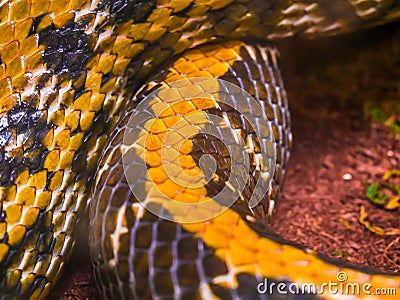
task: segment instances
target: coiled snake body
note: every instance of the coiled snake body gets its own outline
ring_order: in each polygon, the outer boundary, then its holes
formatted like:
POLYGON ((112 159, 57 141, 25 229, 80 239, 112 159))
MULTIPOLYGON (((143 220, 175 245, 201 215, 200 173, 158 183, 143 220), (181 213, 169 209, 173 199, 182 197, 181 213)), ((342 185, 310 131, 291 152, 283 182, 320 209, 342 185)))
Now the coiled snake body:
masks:
MULTIPOLYGON (((100 292, 104 298, 252 298, 269 296, 257 293, 257 285, 265 278, 274 282, 315 283, 318 287, 330 280, 338 282, 337 274, 345 271, 351 283, 370 283, 375 287, 400 287, 399 277, 359 270, 329 261, 288 242, 264 228, 273 203, 278 198, 288 158, 291 138, 288 106, 277 62, 277 51, 267 40, 294 35, 316 36, 338 34, 400 18, 399 1, 319 0, 310 1, 260 0, 177 0, 173 1, 53 0, 1 1, 0 11, 0 299, 44 299, 56 281, 73 247, 73 231, 77 220, 83 213, 90 197, 90 241, 93 263, 100 292), (264 167, 259 158, 261 139, 237 110, 215 101, 198 101, 180 96, 184 103, 163 114, 151 125, 140 128, 135 144, 147 154, 140 156, 154 185, 144 189, 147 198, 155 197, 153 191, 157 189, 170 198, 185 203, 197 203, 212 198, 223 188, 231 171, 228 148, 216 139, 198 134, 177 148, 178 162, 188 175, 203 176, 198 164, 202 152, 213 156, 217 167, 214 178, 202 187, 185 189, 168 178, 161 160, 162 139, 168 130, 197 111, 218 115, 226 121, 225 125, 243 137, 250 164, 244 188, 234 205, 217 216, 197 223, 171 222, 158 217, 143 208, 131 192, 123 170, 123 138, 130 115, 144 97, 159 87, 168 86, 177 80, 197 77, 223 79, 245 89, 261 106, 260 114, 253 112, 254 118, 267 120, 274 137, 272 150, 276 155, 276 168, 266 196, 257 206, 249 209, 248 202, 264 167)), ((159 211, 166 210, 172 220, 179 220, 182 212, 171 210, 156 201, 159 211)), ((379 296, 364 294, 359 297, 373 298, 379 296)), ((327 291, 321 297, 334 297, 327 291)), ((149 111, 156 112, 156 106, 149 106, 149 111)))

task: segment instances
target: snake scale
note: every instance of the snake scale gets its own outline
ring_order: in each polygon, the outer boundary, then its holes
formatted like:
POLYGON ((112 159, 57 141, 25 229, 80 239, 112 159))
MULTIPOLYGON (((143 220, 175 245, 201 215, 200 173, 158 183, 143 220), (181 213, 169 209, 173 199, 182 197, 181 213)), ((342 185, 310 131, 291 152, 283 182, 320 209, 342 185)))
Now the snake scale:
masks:
MULTIPOLYGON (((138 0, 3 0, 0 6, 0 299, 45 299, 59 276, 74 246, 74 227, 90 202, 90 241, 92 260, 100 293, 105 298, 122 299, 269 298, 277 295, 258 294, 257 285, 265 278, 275 283, 314 283, 318 286, 335 279, 339 272, 346 272, 351 282, 372 284, 374 288, 400 288, 400 277, 361 269, 330 260, 284 240, 265 227, 281 188, 288 159, 291 137, 288 105, 278 65, 278 52, 270 40, 297 35, 315 37, 346 32, 391 21, 400 18, 400 3, 396 0, 138 0), (170 86, 174 81, 207 78, 221 79, 239 86, 257 100, 261 109, 253 114, 256 120, 266 119, 273 135, 272 150, 276 155, 276 165, 266 195, 259 204, 251 208, 248 203, 257 181, 262 175, 263 162, 259 158, 262 139, 234 108, 215 101, 188 99, 180 90, 180 106, 161 98, 162 103, 172 106, 172 111, 166 111, 149 126, 142 126, 134 143, 147 154, 139 155, 154 185, 148 188, 144 181, 145 197, 156 197, 156 190, 181 203, 197 203, 211 199, 221 191, 231 172, 229 149, 247 153, 250 165, 242 193, 231 207, 213 218, 195 223, 173 222, 180 219, 180 213, 156 201, 159 211, 165 210, 171 220, 161 219, 145 209, 131 193, 123 169, 123 138, 129 119, 139 103, 157 88, 170 86), (181 166, 187 175, 199 178, 204 177, 198 165, 204 152, 214 158, 216 169, 213 179, 201 187, 186 189, 171 180, 162 165, 161 153, 163 136, 176 124, 201 111, 220 116, 228 127, 245 141, 244 150, 222 143, 217 139, 198 134, 175 149, 179 159, 171 162, 181 166)), ((332 298, 339 295, 327 292, 317 297, 332 298)), ((380 296, 365 293, 358 296, 372 299, 380 296)), ((147 108, 156 113, 156 104, 147 108)), ((214 203, 220 209, 224 204, 214 203)))

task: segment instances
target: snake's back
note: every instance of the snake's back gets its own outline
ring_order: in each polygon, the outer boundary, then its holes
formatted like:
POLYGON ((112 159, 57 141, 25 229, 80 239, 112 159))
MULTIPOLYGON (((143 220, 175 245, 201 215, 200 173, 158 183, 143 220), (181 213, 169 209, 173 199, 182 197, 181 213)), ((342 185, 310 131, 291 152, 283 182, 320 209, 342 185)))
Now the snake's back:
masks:
MULTIPOLYGON (((279 265, 264 262, 256 254, 274 257, 271 261, 283 263, 278 253, 288 254, 289 262, 294 262, 292 255, 315 264, 315 269, 339 271, 339 267, 325 262, 294 247, 284 245, 262 228, 272 208, 270 202, 277 199, 283 180, 291 138, 289 114, 286 97, 279 71, 277 50, 267 40, 295 35, 315 37, 346 32, 391 21, 400 18, 400 3, 394 0, 370 1, 353 0, 319 1, 252 0, 248 1, 125 1, 55 0, 51 1, 22 0, 0 2, 0 299, 44 298, 56 281, 70 254, 74 243, 73 232, 77 220, 84 213, 97 170, 97 183, 91 213, 92 218, 93 258, 104 297, 182 295, 237 297, 243 293, 240 287, 252 286, 263 277, 296 279, 293 267, 279 275, 279 265), (121 169, 120 141, 127 112, 135 109, 135 103, 151 89, 177 79, 190 77, 220 78, 234 83, 243 88, 260 102, 272 130, 277 158, 277 166, 266 199, 252 211, 246 205, 259 174, 258 146, 262 137, 254 137, 254 128, 249 127, 235 112, 216 104, 192 103, 192 108, 224 115, 248 141, 247 148, 253 167, 241 201, 214 222, 192 227, 159 220, 144 212, 130 196, 121 169), (226 261, 237 258, 233 251, 246 253, 247 261, 226 261), (220 241, 236 243, 244 237, 252 239, 230 248, 220 241), (217 225, 220 221, 224 224, 229 221, 239 232, 217 225), (98 163, 106 143, 108 145, 99 170, 98 163), (183 278, 185 274, 193 274, 193 280, 183 278), (224 235, 238 237, 226 241, 224 235)), ((199 137, 185 154, 187 167, 197 174, 199 153, 208 152, 216 156, 220 181, 183 198, 194 202, 214 195, 228 174, 226 149, 215 140, 207 144, 199 137)), ((360 280, 375 280, 386 286, 398 286, 398 277, 364 275, 355 271, 348 271, 360 280)), ((186 195, 174 186, 165 184, 165 193, 186 195)), ((158 162, 154 155, 146 164, 158 162)), ((185 107, 180 115, 189 113, 185 107)), ((175 122, 165 123, 167 129, 175 122)))

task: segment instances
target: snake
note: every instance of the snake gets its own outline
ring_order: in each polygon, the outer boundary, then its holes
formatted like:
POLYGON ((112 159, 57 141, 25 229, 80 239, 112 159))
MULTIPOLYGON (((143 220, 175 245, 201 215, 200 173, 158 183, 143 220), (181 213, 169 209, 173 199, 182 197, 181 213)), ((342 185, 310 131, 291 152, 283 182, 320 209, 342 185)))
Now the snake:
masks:
POLYGON ((269 229, 267 225, 280 195, 288 162, 292 137, 287 97, 279 67, 279 52, 272 41, 290 36, 320 37, 344 33, 400 19, 400 3, 394 0, 28 0, 3 0, 0 6, 0 299, 45 299, 65 268, 75 244, 76 223, 89 212, 89 239, 92 263, 99 292, 104 299, 241 299, 311 298, 340 299, 345 295, 326 289, 324 293, 289 294, 263 293, 265 279, 269 285, 312 284, 320 288, 331 282, 338 286, 345 281, 360 285, 369 285, 370 289, 349 298, 381 299, 376 289, 400 288, 399 276, 330 259, 284 239, 269 229), (259 109, 246 110, 248 102, 238 108, 235 101, 225 104, 223 91, 228 83, 247 93, 245 99, 255 99, 259 109), (216 130, 243 143, 227 143, 203 132, 212 114, 221 120, 216 130), (231 162, 236 154, 248 162, 241 191, 228 178, 240 168, 231 162), (141 164, 126 171, 123 159, 131 153, 141 164), (256 203, 250 203, 260 181, 268 182, 256 203), (234 199, 215 199, 226 186, 234 199), (146 112, 146 122, 130 122, 138 112, 146 112), (215 163, 209 179, 201 165, 204 153, 203 167, 215 163), (199 185, 188 187, 176 182, 177 177, 199 185), (128 132, 134 132, 129 145, 124 142, 128 132), (183 221, 187 215, 199 217, 193 222, 183 221), (243 110, 256 122, 250 123, 243 116, 243 110), (162 157, 165 146, 173 151, 162 157), (145 102, 152 94, 158 101, 145 102), (184 133, 187 127, 191 127, 189 139, 184 133), (163 142, 170 132, 170 145, 163 142), (198 92, 210 97, 193 97, 198 92), (185 204, 182 209, 175 207, 174 203, 185 204), (140 186, 140 196, 132 191, 140 186), (224 200, 236 200, 228 205, 224 200))

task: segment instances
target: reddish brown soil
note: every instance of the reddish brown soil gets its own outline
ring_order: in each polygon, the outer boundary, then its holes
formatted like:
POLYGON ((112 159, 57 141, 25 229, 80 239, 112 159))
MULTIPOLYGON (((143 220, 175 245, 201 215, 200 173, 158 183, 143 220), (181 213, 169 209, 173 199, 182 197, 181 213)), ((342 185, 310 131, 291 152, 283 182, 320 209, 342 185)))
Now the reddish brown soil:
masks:
MULTIPOLYGON (((282 63, 292 108, 294 140, 292 155, 282 198, 273 222, 273 228, 286 238, 300 243, 320 252, 355 263, 374 267, 383 271, 400 272, 400 236, 380 236, 367 230, 359 222, 360 206, 365 206, 369 221, 373 226, 400 228, 399 209, 389 212, 379 208, 366 199, 366 184, 380 179, 386 170, 400 167, 400 137, 388 139, 388 129, 373 124, 363 116, 363 101, 375 99, 392 100, 399 99, 400 65, 399 26, 392 25, 360 33, 321 41, 290 41, 282 43, 282 63), (351 174, 351 180, 342 179, 345 174, 351 174), (342 255, 331 255, 336 252, 342 255)), ((99 299, 90 270, 87 245, 81 245, 75 252, 64 274, 48 299, 99 299)))
POLYGON ((386 170, 400 166, 400 139, 388 140, 386 130, 379 131, 370 127, 370 123, 363 120, 359 111, 339 113, 331 120, 326 120, 316 123, 294 117, 293 124, 295 140, 292 155, 291 164, 284 187, 284 195, 273 221, 273 228, 284 237, 309 247, 314 250, 358 264, 372 266, 383 271, 400 272, 400 236, 380 236, 367 230, 359 221, 360 207, 365 206, 371 224, 384 228, 400 228, 399 209, 390 212, 379 208, 366 198, 366 184, 380 180, 386 170), (339 252, 343 255, 332 255, 332 253, 339 252), (351 176, 351 180, 345 180, 346 176, 351 176))

